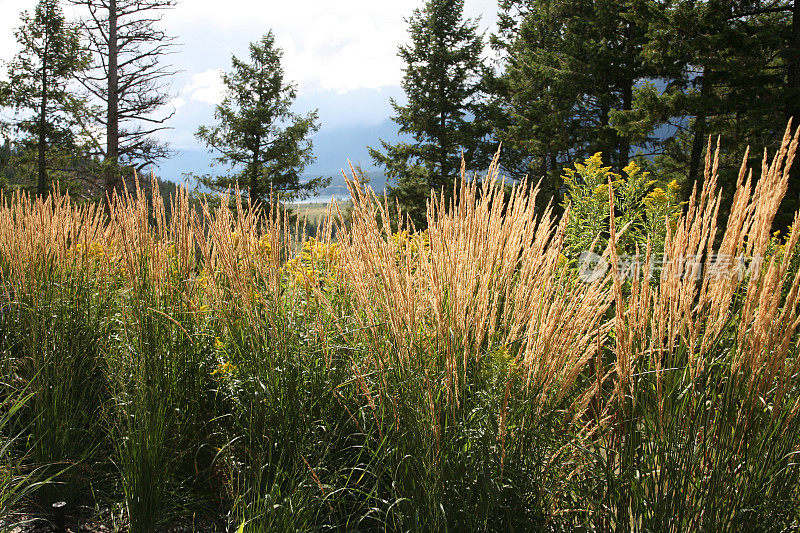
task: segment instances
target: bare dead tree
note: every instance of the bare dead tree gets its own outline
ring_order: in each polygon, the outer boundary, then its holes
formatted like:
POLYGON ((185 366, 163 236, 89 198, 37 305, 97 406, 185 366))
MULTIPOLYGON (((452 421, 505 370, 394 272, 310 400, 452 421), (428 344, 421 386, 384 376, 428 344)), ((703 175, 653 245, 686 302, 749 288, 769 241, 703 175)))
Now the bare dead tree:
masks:
POLYGON ((87 13, 82 21, 87 46, 93 57, 93 64, 80 79, 82 85, 99 103, 94 119, 102 131, 94 137, 96 154, 106 163, 105 188, 108 192, 120 187, 122 177, 120 169, 133 167, 138 170, 171 154, 167 144, 156 139, 153 134, 168 128, 164 123, 174 115, 174 108, 171 112, 161 110, 170 101, 169 78, 176 73, 170 66, 163 64, 162 59, 173 52, 174 38, 166 34, 159 26, 165 10, 173 8, 177 0, 70 0, 72 4, 85 7, 87 13))

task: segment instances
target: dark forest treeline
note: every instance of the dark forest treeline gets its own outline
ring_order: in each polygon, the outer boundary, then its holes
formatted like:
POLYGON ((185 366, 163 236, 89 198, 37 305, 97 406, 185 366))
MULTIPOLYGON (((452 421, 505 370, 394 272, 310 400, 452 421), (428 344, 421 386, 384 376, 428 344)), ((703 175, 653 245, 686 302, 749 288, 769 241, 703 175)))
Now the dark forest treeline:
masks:
MULTIPOLYGON (((408 192, 444 188, 458 178, 459 165, 450 165, 447 173, 440 162, 443 148, 453 157, 465 156, 467 169, 485 169, 500 143, 503 147, 500 163, 504 174, 512 178, 543 178, 543 192, 559 196, 563 191, 563 168, 599 152, 617 173, 634 157, 662 183, 678 180, 687 196, 702 171, 708 137, 722 136, 723 162, 721 179, 730 191, 741 154, 750 145, 753 162, 760 162, 762 149, 774 146, 788 120, 800 112, 800 11, 794 1, 670 0, 500 0, 498 31, 487 37, 478 35, 475 21, 463 20, 463 0, 430 0, 409 19, 413 43, 399 52, 407 64, 403 85, 410 103, 395 108, 400 131, 413 135, 415 142, 385 147, 385 153, 373 152, 395 183, 393 193, 422 223, 423 195, 408 192), (494 61, 481 60, 482 47, 474 43, 487 41, 492 46, 494 61)), ((777 223, 785 226, 800 203, 800 177, 794 175, 777 223)))

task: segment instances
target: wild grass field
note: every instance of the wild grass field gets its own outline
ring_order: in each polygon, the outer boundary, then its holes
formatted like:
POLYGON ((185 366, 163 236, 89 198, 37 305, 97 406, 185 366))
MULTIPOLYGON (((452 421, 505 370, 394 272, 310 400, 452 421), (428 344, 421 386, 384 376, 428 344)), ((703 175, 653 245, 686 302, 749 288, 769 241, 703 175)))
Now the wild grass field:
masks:
MULTIPOLYGON (((668 191, 659 188, 636 200, 656 210, 643 218, 616 204, 633 201, 622 184, 601 182, 592 189, 603 227, 588 226, 576 218, 589 204, 577 200, 562 216, 540 204, 532 183, 505 188, 493 171, 484 180, 464 179, 452 201, 443 196, 429 203, 427 231, 392 226, 391 205, 351 181, 352 211, 347 219, 331 206, 312 239, 275 204, 249 209, 240 198, 194 210, 184 190, 176 198, 147 200, 135 191, 115 198, 108 209, 55 194, 39 200, 20 194, 4 198, 0 207, 0 431, 0 515, 6 528, 19 518, 56 520, 51 504, 66 501, 69 528, 90 520, 122 531, 151 532, 174 527, 245 531, 790 531, 800 528, 800 365, 798 331, 800 324, 800 230, 776 237, 771 224, 784 194, 799 138, 788 130, 780 151, 757 169, 742 168, 729 217, 721 221, 717 162, 710 145, 705 179, 684 207, 658 212, 668 191), (611 267, 588 277, 574 258, 587 231, 594 232, 588 246, 611 267), (631 276, 619 266, 632 249, 652 276, 631 276), (171 219, 165 219, 165 202, 172 202, 171 219)), ((587 160, 572 190, 586 186, 587 173, 606 179, 609 172, 587 160)), ((627 183, 643 178, 630 166, 627 183)))

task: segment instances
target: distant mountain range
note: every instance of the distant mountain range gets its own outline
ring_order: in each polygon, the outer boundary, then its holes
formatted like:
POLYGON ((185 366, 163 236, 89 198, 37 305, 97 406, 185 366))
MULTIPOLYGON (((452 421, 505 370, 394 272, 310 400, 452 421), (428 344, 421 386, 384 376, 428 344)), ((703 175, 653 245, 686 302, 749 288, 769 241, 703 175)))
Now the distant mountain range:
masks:
MULTIPOLYGON (((331 185, 320 193, 319 197, 347 195, 347 191, 342 173, 343 168, 349 174, 348 160, 354 165, 360 165, 370 179, 370 186, 379 193, 385 188, 386 181, 382 170, 375 167, 368 151, 368 147, 380 148, 380 139, 393 143, 398 141, 397 125, 388 118, 378 124, 366 126, 350 126, 334 128, 322 128, 313 138, 314 154, 317 160, 306 169, 305 175, 309 177, 332 177, 331 185)), ((213 154, 202 148, 181 150, 173 157, 161 163, 155 171, 162 179, 177 182, 185 181, 187 174, 200 175, 222 171, 222 167, 212 167, 213 154)))

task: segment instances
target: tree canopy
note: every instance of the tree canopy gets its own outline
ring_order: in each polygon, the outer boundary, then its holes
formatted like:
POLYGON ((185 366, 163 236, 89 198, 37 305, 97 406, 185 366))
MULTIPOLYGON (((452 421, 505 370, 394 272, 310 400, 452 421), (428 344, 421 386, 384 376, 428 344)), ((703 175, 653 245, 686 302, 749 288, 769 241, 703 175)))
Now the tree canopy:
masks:
MULTIPOLYGON (((555 196, 561 191, 563 167, 601 151, 618 173, 634 157, 664 184, 676 178, 688 195, 699 175, 709 135, 723 137, 723 183, 731 190, 741 155, 747 146, 755 148, 771 147, 779 139, 788 119, 798 113, 800 80, 800 16, 796 3, 786 0, 765 2, 662 0, 585 1, 581 0, 501 0, 498 32, 491 40, 501 59, 497 69, 487 79, 493 116, 493 136, 505 145, 502 164, 511 177, 545 177, 543 188, 555 196)), ((793 177, 784 209, 778 219, 784 226, 800 202, 800 179, 793 177)))
POLYGON ((205 176, 200 178, 201 183, 215 190, 227 190, 238 186, 252 201, 268 199, 272 193, 280 199, 289 201, 307 196, 327 182, 321 178, 302 180, 302 172, 314 160, 310 135, 319 129, 317 111, 301 115, 293 112, 291 108, 297 93, 296 87, 285 80, 285 73, 281 64, 282 52, 276 45, 274 36, 271 31, 256 42, 250 44, 249 62, 232 57, 232 70, 222 75, 225 91, 224 100, 215 108, 216 125, 199 127, 195 136, 217 154, 216 163, 228 167, 229 173, 219 176, 205 176))
POLYGON ((93 117, 97 126, 93 154, 102 159, 105 165, 105 189, 109 192, 119 187, 126 175, 133 175, 132 169, 141 169, 170 155, 167 143, 153 135, 168 128, 166 123, 175 113, 163 110, 172 98, 169 91, 169 79, 176 73, 163 59, 172 52, 173 38, 159 27, 164 10, 175 7, 175 0, 71 0, 72 4, 83 7, 86 13, 82 26, 87 46, 92 56, 92 66, 78 78, 86 90, 98 104, 93 117))
POLYGON ((24 11, 21 16, 21 25, 14 34, 21 49, 8 65, 8 79, 0 90, 4 95, 4 104, 14 108, 16 118, 12 126, 17 138, 18 150, 14 160, 22 169, 21 174, 34 177, 37 194, 46 195, 51 185, 51 171, 64 176, 72 152, 76 151, 79 138, 76 127, 85 119, 86 107, 85 100, 76 92, 75 77, 87 66, 87 56, 81 49, 78 27, 66 21, 59 0, 39 0, 32 16, 24 11))
POLYGON ((478 100, 483 64, 482 60, 483 40, 477 31, 477 22, 463 18, 464 0, 429 0, 408 19, 411 43, 400 47, 398 54, 406 63, 402 85, 407 101, 403 106, 392 99, 393 119, 399 126, 399 133, 409 135, 413 141, 391 144, 382 140, 382 151, 373 148, 369 150, 375 162, 384 167, 390 181, 389 192, 411 216, 417 226, 425 225, 425 201, 431 190, 450 192, 460 175, 462 156, 469 167, 485 165, 481 158, 485 123, 473 120, 478 112, 478 100))

